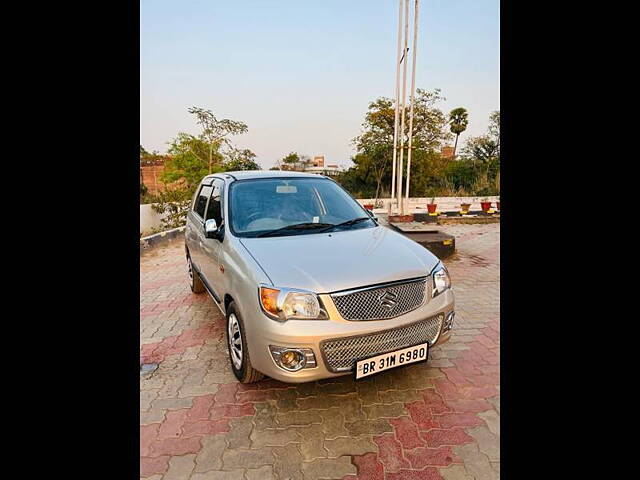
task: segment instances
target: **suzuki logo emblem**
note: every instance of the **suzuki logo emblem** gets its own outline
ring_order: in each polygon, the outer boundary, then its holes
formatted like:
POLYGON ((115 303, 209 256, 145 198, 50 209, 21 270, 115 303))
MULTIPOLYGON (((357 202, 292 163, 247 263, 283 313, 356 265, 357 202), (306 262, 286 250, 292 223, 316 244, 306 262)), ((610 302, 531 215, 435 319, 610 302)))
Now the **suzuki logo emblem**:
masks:
POLYGON ((388 289, 384 294, 378 296, 378 300, 383 308, 390 310, 397 304, 397 295, 388 289))

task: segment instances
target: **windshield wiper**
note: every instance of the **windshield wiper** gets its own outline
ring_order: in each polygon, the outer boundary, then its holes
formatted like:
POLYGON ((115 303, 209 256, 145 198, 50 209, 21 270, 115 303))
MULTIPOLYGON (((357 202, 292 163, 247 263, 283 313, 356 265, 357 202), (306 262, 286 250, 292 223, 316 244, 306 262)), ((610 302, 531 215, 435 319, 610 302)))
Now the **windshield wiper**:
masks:
POLYGON ((334 227, 334 224, 324 223, 320 223, 306 222, 304 223, 294 224, 285 226, 277 229, 272 230, 256 235, 256 237, 266 237, 274 235, 290 230, 296 231, 297 230, 314 230, 320 228, 324 229, 334 227))
POLYGON ((337 224, 328 226, 327 228, 322 230, 323 232, 325 231, 329 231, 335 228, 354 225, 354 224, 359 223, 366 220, 371 220, 371 217, 359 217, 337 224))

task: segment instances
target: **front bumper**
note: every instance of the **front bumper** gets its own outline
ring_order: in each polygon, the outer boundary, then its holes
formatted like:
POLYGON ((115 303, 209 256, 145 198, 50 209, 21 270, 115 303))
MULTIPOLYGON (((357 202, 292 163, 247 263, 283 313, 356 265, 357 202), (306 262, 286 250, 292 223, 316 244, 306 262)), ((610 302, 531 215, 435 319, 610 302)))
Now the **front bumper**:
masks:
MULTIPOLYGON (((454 310, 454 293, 449 289, 417 309, 393 319, 365 321, 348 321, 342 318, 336 309, 329 295, 320 295, 329 315, 330 320, 291 320, 281 323, 266 318, 262 312, 255 312, 263 317, 250 324, 258 326, 247 331, 249 353, 254 368, 268 376, 281 381, 291 383, 300 383, 352 374, 352 371, 335 372, 328 364, 322 352, 322 342, 331 339, 360 336, 404 327, 429 318, 441 313, 446 317, 454 310), (315 354, 316 366, 312 368, 304 368, 296 372, 289 372, 278 366, 271 355, 268 345, 296 348, 311 348, 315 354)), ((451 329, 444 331, 445 322, 432 348, 449 340, 451 333, 451 329)))

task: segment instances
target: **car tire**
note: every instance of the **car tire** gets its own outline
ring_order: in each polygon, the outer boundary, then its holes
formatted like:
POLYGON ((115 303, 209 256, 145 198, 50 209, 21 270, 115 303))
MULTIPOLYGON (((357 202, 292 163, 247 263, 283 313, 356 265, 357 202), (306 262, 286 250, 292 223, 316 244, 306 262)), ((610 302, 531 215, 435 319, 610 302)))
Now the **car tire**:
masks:
POLYGON ((187 254, 187 263, 188 273, 190 281, 190 287, 193 293, 201 293, 205 291, 204 285, 198 274, 193 267, 191 260, 190 255, 187 254))
POLYGON ((253 383, 261 380, 265 377, 262 373, 254 369, 251 363, 249 352, 247 346, 244 324, 241 316, 235 306, 234 302, 231 302, 226 310, 227 324, 227 343, 230 363, 234 374, 240 383, 253 383), (239 342, 240 352, 237 348, 239 342), (240 357, 238 360, 238 352, 240 357))

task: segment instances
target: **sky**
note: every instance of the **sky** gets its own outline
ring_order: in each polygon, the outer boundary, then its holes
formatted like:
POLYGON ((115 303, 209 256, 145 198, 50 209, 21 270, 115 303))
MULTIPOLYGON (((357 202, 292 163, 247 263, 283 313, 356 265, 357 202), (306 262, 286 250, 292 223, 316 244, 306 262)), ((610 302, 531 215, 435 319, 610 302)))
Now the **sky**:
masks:
MULTIPOLYGON (((311 156, 324 155, 327 164, 351 165, 350 158, 355 154, 351 139, 359 134, 368 103, 381 96, 395 98, 395 67, 397 42, 398 0, 251 0, 233 1, 211 0, 140 0, 140 143, 147 150, 165 152, 169 141, 181 131, 196 134, 200 131, 188 109, 192 105, 211 109, 218 117, 242 121, 248 125, 248 133, 231 138, 237 147, 252 149, 261 167, 268 168, 291 151, 311 156)), ((499 0, 421 0, 419 10, 416 87, 427 89, 440 88, 445 99, 439 106, 445 113, 456 107, 465 107, 469 113, 469 126, 459 139, 461 146, 467 137, 485 134, 490 113, 500 108, 499 0)), ((407 88, 411 86, 409 62, 407 88)))

